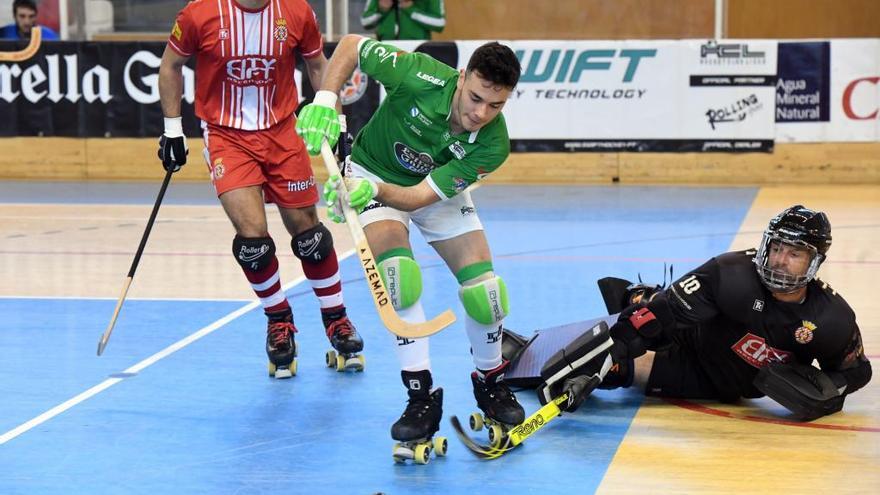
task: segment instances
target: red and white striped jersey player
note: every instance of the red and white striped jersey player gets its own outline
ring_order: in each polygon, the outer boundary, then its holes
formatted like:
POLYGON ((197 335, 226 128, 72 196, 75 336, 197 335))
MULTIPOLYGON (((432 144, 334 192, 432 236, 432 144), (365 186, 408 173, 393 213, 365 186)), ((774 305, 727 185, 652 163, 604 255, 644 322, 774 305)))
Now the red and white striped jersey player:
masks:
POLYGON ((308 154, 294 127, 298 96, 294 78, 297 52, 304 58, 310 80, 318 86, 327 63, 316 15, 305 0, 193 0, 180 11, 173 26, 161 61, 159 87, 165 125, 158 155, 166 170, 177 171, 186 161, 187 150, 181 122, 182 69, 189 58, 196 57, 195 113, 202 123, 206 159, 215 191, 236 232, 231 249, 261 303, 269 321, 266 347, 272 376, 286 377, 296 373, 293 314, 281 284, 275 244, 268 232, 264 203, 275 203, 291 237, 291 247, 320 302, 323 324, 335 352, 347 359, 364 362, 358 355, 364 344, 346 314, 337 259, 330 231, 318 220, 315 206, 318 196, 308 154))

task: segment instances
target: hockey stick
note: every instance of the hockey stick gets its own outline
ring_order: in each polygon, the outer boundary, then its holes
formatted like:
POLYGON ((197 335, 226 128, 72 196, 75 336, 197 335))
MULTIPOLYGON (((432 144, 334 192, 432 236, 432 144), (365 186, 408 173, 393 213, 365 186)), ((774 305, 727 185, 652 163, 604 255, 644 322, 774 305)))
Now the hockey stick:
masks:
POLYGON ((145 230, 123 286, 122 292, 118 300, 108 326, 102 335, 99 341, 96 355, 101 356, 108 342, 114 327, 139 263, 142 254, 170 180, 174 169, 167 171, 162 184, 148 221, 145 230))
POLYGON ((568 394, 562 394, 525 419, 522 423, 514 427, 507 432, 502 444, 498 446, 484 445, 473 440, 464 430, 456 415, 451 417, 452 426, 457 436, 471 452, 481 459, 489 460, 498 458, 513 449, 562 413, 558 405, 568 401, 568 394))
MULTIPOLYGON (((454 313, 448 309, 430 321, 419 323, 413 323, 407 322, 400 318, 394 309, 378 269, 375 259, 367 241, 365 234, 358 218, 358 213, 344 201, 340 201, 341 207, 361 261, 361 266, 364 272, 375 306, 383 323, 390 332, 404 338, 419 338, 431 335, 452 324, 456 319, 454 313)), ((322 157, 326 168, 330 176, 341 176, 339 167, 335 155, 328 143, 324 140, 321 150, 322 157)), ((347 191, 344 181, 340 181, 339 190, 342 198, 347 198, 347 191)))
POLYGON ((0 62, 21 62, 29 59, 39 50, 41 43, 41 29, 38 25, 32 28, 30 40, 27 46, 22 50, 10 52, 0 52, 0 62))

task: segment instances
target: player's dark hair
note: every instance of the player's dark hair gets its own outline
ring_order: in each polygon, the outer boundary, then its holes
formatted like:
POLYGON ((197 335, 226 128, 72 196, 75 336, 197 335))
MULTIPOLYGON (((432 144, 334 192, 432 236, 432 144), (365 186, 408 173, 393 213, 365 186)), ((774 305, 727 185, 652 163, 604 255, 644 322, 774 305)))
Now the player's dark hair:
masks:
POLYGON ((519 61, 513 51, 508 47, 497 42, 489 42, 479 47, 472 55, 468 63, 467 72, 477 71, 483 79, 508 88, 514 88, 518 82, 521 72, 521 67, 519 61))
POLYGON ((15 16, 18 8, 22 7, 31 9, 35 12, 39 12, 37 6, 34 0, 14 0, 12 7, 13 16, 15 16))

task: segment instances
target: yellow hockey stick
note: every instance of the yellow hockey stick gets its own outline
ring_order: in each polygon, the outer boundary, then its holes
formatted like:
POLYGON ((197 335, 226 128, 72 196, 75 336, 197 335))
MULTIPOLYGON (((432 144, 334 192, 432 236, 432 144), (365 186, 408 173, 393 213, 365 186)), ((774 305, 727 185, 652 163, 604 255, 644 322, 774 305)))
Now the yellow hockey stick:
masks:
POLYGON ((21 62, 30 59, 39 50, 41 43, 41 29, 38 25, 32 28, 30 40, 27 46, 22 50, 10 52, 0 52, 0 62, 21 62))
POLYGON ((564 393, 539 409, 520 424, 507 431, 497 446, 480 444, 472 439, 464 430, 456 416, 451 417, 452 426, 457 436, 471 452, 481 459, 489 460, 498 458, 513 449, 562 413, 559 405, 568 401, 568 394, 564 393))
MULTIPOLYGON (((344 201, 340 201, 343 213, 356 247, 365 276, 376 308, 383 323, 390 332, 404 338, 419 338, 431 335, 454 323, 456 318, 453 312, 448 309, 430 321, 419 323, 413 323, 407 322, 400 318, 394 309, 377 266, 374 256, 368 244, 365 234, 358 218, 358 213, 344 201)), ((320 151, 326 168, 330 176, 341 175, 338 163, 331 147, 325 140, 320 151)), ((347 191, 343 180, 339 186, 341 197, 347 198, 347 191)))

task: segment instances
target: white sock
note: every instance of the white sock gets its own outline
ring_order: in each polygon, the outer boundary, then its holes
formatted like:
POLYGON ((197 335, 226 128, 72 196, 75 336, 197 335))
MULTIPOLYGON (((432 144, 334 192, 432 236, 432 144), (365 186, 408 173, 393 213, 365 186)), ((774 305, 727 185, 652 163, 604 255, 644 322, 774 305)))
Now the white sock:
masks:
POLYGON ((503 321, 488 325, 481 324, 469 316, 465 317, 465 326, 472 350, 473 357, 473 361, 477 369, 484 370, 490 370, 495 368, 501 364, 502 360, 502 331, 503 321))
MULTIPOLYGON (((427 337, 416 339, 408 339, 397 336, 393 336, 395 339, 395 349, 402 370, 407 371, 413 371, 430 370, 429 338, 427 337)), ((405 321, 412 323, 420 323, 426 321, 424 310, 419 299, 414 305, 398 311, 398 315, 405 321)))

